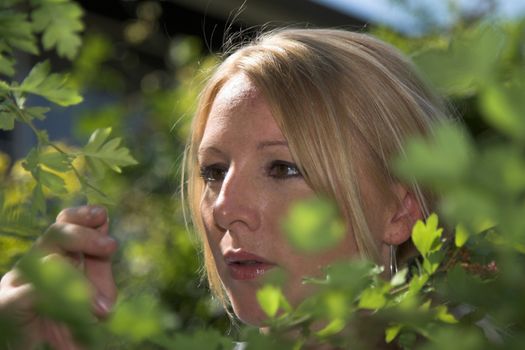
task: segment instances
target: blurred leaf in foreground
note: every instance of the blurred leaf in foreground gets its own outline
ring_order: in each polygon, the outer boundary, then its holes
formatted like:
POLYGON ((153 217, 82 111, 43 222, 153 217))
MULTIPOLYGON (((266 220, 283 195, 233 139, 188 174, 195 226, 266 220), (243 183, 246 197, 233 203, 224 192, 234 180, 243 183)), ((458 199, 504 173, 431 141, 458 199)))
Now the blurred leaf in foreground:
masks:
POLYGON ((338 209, 335 204, 328 200, 317 197, 304 200, 292 205, 283 223, 284 231, 287 237, 295 247, 306 252, 316 252, 328 249, 332 247, 342 240, 346 233, 346 227, 339 215, 338 209))
POLYGON ((68 262, 58 257, 50 256, 41 260, 41 255, 34 252, 25 255, 23 259, 19 262, 18 267, 26 280, 31 283, 38 294, 36 309, 40 315, 68 325, 76 339, 85 344, 91 344, 96 340, 93 326, 95 321, 91 309, 91 288, 81 272, 77 270, 68 262))

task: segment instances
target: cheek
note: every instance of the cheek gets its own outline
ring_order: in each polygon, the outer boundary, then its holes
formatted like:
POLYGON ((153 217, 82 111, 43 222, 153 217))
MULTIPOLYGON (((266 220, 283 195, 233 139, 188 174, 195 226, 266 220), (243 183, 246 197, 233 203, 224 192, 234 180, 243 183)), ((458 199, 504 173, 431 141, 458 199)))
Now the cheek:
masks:
POLYGON ((216 251, 218 247, 218 239, 220 238, 214 220, 213 209, 215 200, 213 195, 206 191, 203 195, 200 204, 200 214, 202 222, 204 226, 205 239, 207 240, 212 251, 216 251))

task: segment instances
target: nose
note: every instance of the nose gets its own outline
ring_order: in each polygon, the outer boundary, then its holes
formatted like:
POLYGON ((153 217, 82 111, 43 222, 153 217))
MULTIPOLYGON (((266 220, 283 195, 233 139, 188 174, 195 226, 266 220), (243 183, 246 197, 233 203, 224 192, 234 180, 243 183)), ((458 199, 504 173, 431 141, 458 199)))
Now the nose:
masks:
POLYGON ((254 180, 231 167, 223 181, 220 192, 213 205, 213 215, 215 223, 223 230, 238 231, 256 231, 260 226, 261 222, 260 203, 258 201, 258 195, 257 186, 254 180))

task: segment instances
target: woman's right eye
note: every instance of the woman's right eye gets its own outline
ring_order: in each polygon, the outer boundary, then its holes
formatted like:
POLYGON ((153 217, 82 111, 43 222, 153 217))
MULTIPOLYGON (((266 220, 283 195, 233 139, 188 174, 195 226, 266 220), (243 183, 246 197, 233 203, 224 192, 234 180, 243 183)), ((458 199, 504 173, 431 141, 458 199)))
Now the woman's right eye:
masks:
POLYGON ((205 166, 201 167, 200 170, 200 175, 206 183, 211 182, 215 182, 224 180, 225 177, 227 172, 227 168, 223 166, 215 164, 216 165, 205 166))

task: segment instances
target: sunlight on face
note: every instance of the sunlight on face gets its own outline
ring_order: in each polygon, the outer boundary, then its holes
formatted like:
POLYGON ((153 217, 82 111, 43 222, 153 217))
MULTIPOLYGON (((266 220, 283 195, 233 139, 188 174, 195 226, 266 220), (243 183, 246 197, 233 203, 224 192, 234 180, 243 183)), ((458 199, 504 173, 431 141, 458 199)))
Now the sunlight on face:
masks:
POLYGON ((202 177, 206 184, 201 203, 201 211, 208 241, 222 282, 232 303, 235 313, 243 322, 260 326, 266 317, 258 305, 255 292, 263 285, 263 277, 270 271, 281 269, 286 277, 284 294, 294 306, 312 293, 312 287, 301 283, 303 277, 319 275, 320 268, 332 262, 353 256, 357 253, 353 237, 350 233, 335 249, 316 255, 301 253, 289 244, 281 230, 281 221, 291 203, 315 195, 312 189, 307 185, 292 158, 286 140, 271 114, 269 106, 262 95, 246 76, 240 74, 231 78, 219 92, 213 103, 198 153, 198 159, 202 177))

